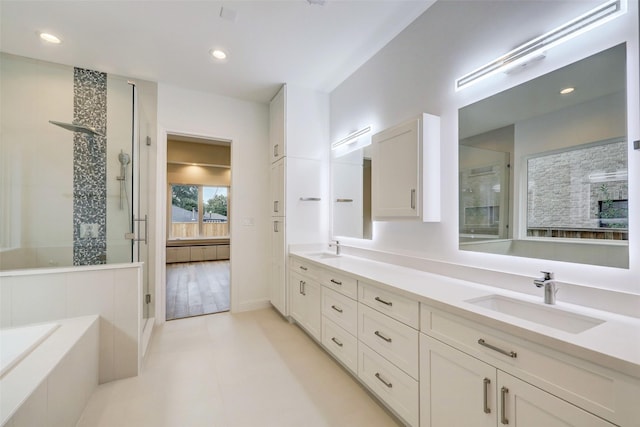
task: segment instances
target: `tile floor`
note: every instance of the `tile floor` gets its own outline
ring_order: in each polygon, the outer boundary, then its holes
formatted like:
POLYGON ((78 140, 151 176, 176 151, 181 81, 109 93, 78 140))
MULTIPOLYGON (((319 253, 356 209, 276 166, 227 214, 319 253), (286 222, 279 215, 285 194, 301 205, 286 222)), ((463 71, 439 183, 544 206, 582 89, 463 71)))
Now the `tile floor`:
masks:
POLYGON ((272 309, 235 314, 223 313, 171 321, 156 329, 141 374, 137 377, 104 384, 95 391, 78 423, 78 427, 126 426, 181 427, 277 427, 353 426, 358 427, 396 426, 400 425, 363 388, 297 326, 290 324, 272 309))

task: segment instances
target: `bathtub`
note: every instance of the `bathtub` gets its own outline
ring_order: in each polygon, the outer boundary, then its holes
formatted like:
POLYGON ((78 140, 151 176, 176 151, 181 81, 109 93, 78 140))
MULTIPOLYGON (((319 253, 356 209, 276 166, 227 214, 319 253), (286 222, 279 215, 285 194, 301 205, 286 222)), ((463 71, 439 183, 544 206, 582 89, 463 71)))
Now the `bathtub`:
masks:
POLYGON ((6 329, 0 329, 0 378, 2 377, 16 365, 59 327, 59 323, 48 323, 46 324, 28 326, 6 329))

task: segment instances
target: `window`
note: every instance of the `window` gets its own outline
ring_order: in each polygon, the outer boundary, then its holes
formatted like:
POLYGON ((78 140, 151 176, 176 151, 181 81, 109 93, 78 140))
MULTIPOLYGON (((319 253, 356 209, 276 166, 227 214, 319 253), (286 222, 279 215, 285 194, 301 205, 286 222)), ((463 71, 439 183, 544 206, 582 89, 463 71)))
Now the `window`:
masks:
POLYGON ((627 146, 625 141, 616 140, 580 146, 564 151, 548 153, 528 159, 527 164, 527 235, 534 237, 554 237, 596 239, 628 240, 628 195, 627 146))
POLYGON ((171 185, 171 224, 169 233, 170 239, 201 239, 229 237, 228 207, 228 187, 191 185, 171 185))

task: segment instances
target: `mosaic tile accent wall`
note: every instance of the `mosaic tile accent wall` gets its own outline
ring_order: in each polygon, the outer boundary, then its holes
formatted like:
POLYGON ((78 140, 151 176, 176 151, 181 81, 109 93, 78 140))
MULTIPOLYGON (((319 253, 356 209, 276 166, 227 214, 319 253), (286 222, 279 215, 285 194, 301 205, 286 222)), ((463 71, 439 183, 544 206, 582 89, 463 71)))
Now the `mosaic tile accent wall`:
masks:
POLYGON ((106 166, 107 74, 74 67, 74 122, 94 128, 104 136, 86 134, 81 132, 74 132, 73 187, 73 214, 74 236, 73 265, 106 264, 106 217, 107 209, 106 166))

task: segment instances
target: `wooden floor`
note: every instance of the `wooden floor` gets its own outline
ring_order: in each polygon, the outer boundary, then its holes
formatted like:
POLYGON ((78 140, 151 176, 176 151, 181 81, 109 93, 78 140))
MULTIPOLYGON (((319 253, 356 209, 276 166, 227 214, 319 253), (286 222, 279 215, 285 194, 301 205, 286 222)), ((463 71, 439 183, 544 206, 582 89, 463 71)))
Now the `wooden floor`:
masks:
POLYGON ((229 269, 230 265, 228 260, 225 261, 213 261, 167 264, 166 269, 167 284, 166 295, 166 320, 176 319, 220 312, 230 310, 230 278, 229 269))

